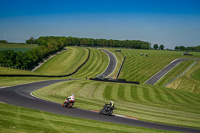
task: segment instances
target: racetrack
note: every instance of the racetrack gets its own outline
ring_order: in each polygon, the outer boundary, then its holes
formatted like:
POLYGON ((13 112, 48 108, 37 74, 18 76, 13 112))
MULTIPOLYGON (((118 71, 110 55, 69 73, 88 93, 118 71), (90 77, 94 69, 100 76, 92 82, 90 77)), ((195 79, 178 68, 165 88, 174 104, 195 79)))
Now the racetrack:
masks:
POLYGON ((99 76, 106 77, 112 73, 115 69, 117 62, 117 60, 115 56, 112 52, 102 49, 100 50, 104 51, 109 57, 109 64, 104 72, 97 76, 99 76))
POLYGON ((189 60, 187 59, 177 59, 173 61, 172 62, 160 71, 154 75, 149 79, 145 82, 145 84, 149 84, 154 85, 155 84, 164 76, 175 67, 183 61, 185 60, 189 60))
POLYGON ((77 108, 65 108, 60 105, 62 104, 55 103, 37 98, 31 95, 31 92, 49 85, 64 81, 67 81, 65 80, 51 80, 47 81, 44 81, 26 84, 11 87, 5 88, 1 88, 0 91, 0 101, 6 103, 24 107, 40 110, 58 114, 70 116, 96 120, 101 121, 128 125, 135 126, 151 128, 166 130, 173 131, 187 132, 191 132, 195 133, 196 132, 200 132, 200 130, 196 129, 187 128, 161 124, 154 123, 137 120, 115 116, 110 116, 100 115, 96 112, 94 112, 77 108))
MULTIPOLYGON (((169 125, 160 124, 142 121, 129 118, 126 118, 118 116, 110 116, 100 115, 96 112, 86 110, 77 108, 65 108, 60 105, 62 104, 55 103, 37 98, 31 95, 31 92, 38 89, 60 82, 66 81, 68 80, 51 80, 47 81, 44 81, 25 84, 15 86, 11 87, 3 88, 0 89, 0 102, 2 102, 19 106, 35 109, 49 112, 68 116, 77 117, 95 120, 114 123, 141 127, 152 128, 171 131, 187 132, 191 132, 195 133, 200 132, 200 130, 198 129, 194 129, 169 125)), ((107 68, 111 71, 105 71, 107 70, 103 71, 106 72, 105 75, 109 74, 116 68, 109 64, 107 68)), ((110 58, 110 62, 112 62, 114 58, 110 58)))

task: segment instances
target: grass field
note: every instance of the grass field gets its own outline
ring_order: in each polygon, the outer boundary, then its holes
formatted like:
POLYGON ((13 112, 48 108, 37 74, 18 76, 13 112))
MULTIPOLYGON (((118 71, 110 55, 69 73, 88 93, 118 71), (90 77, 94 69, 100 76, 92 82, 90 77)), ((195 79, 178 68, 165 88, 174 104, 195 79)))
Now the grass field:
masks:
POLYGON ((120 114, 138 118, 140 120, 151 121, 161 123, 183 126, 191 127, 195 128, 199 128, 200 122, 200 95, 169 89, 164 87, 162 88, 157 86, 141 85, 128 84, 116 83, 101 82, 93 81, 82 80, 80 81, 68 81, 56 84, 34 91, 33 94, 37 96, 47 100, 56 102, 61 104, 68 95, 75 94, 77 100, 75 107, 91 110, 100 110, 105 102, 114 101, 117 108, 114 112, 120 114))
POLYGON ((35 70, 36 73, 47 75, 60 75, 69 74, 73 72, 87 59, 89 51, 87 49, 80 47, 68 47, 68 50, 52 58, 45 62, 42 66, 35 70))
POLYGON ((38 45, 34 44, 18 44, 16 43, 12 44, 8 43, 10 44, 0 44, 0 51, 11 50, 12 50, 16 52, 21 51, 22 52, 26 52, 31 49, 38 47, 38 45))
POLYGON ((3 133, 18 133, 27 132, 31 133, 40 132, 46 132, 50 133, 61 132, 80 132, 85 133, 92 132, 90 133, 99 132, 121 132, 119 133, 128 132, 141 132, 145 133, 148 132, 159 133, 168 132, 166 131, 138 127, 122 125, 109 123, 97 121, 84 119, 65 116, 53 114, 41 111, 30 109, 20 107, 6 104, 0 103, 0 132, 3 133))
MULTIPOLYGON (((127 49, 121 49, 124 56, 126 56, 126 59, 123 67, 121 72, 119 76, 119 78, 124 78, 128 80, 129 81, 137 81, 143 83, 159 71, 175 59, 180 58, 191 58, 191 56, 183 56, 180 54, 184 52, 180 51, 170 51, 152 50, 145 50, 127 49), (139 54, 143 53, 144 55, 142 56, 139 54), (148 55, 148 57, 144 56, 147 55, 148 55)), ((196 57, 200 57, 200 53, 198 52, 191 53, 193 52, 190 53, 194 55, 193 58, 196 57)))

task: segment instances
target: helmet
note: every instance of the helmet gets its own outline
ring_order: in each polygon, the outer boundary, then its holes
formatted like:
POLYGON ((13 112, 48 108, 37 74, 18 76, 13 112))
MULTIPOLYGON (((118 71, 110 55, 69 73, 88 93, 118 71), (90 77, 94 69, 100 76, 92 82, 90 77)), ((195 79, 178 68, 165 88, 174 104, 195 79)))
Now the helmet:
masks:
POLYGON ((74 94, 71 95, 74 96, 74 94))
POLYGON ((109 102, 112 104, 114 104, 114 102, 112 101, 109 102))

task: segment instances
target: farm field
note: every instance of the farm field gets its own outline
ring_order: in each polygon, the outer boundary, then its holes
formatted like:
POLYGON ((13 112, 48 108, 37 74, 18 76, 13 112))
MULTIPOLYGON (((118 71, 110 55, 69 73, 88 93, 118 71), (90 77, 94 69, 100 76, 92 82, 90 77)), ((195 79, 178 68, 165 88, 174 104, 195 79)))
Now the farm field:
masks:
POLYGON ((38 45, 34 44, 19 44, 21 43, 17 44, 17 43, 12 44, 8 43, 9 44, 0 44, 0 51, 11 50, 16 52, 21 51, 22 52, 26 52, 31 49, 38 47, 38 45))
POLYGON ((85 133, 92 132, 90 133, 97 132, 116 132, 114 133, 121 132, 119 133, 128 132, 141 132, 146 133, 148 132, 157 133, 170 132, 168 131, 164 131, 160 130, 152 129, 137 127, 109 123, 91 120, 84 119, 65 116, 53 114, 41 111, 25 108, 20 107, 6 104, 0 103, 0 126, 1 130, 0 132, 8 133, 29 132, 46 132, 50 133, 61 132, 80 132, 85 133))
POLYGON ((143 83, 167 65, 172 61, 178 58, 193 58, 200 57, 200 53, 198 52, 190 52, 195 56, 186 56, 180 55, 184 52, 180 51, 170 51, 152 50, 146 50, 128 49, 121 49, 124 56, 126 56, 126 59, 123 67, 121 72, 119 76, 119 78, 123 78, 129 81, 137 81, 143 83), (142 56, 139 54, 143 53, 144 55, 142 56), (144 56, 147 55, 148 55, 148 57, 144 56))
POLYGON ((41 98, 51 101, 56 102, 61 104, 68 95, 75 94, 77 100, 76 101, 75 107, 81 108, 89 110, 100 110, 105 103, 110 101, 110 100, 114 101, 117 108, 113 113, 134 117, 140 120, 151 121, 153 122, 169 124, 183 126, 196 128, 200 128, 199 126, 200 122, 200 96, 199 94, 187 93, 187 92, 170 89, 163 87, 154 86, 150 85, 137 85, 131 84, 113 83, 93 81, 85 80, 80 81, 68 81, 56 84, 34 91, 33 94, 41 98))

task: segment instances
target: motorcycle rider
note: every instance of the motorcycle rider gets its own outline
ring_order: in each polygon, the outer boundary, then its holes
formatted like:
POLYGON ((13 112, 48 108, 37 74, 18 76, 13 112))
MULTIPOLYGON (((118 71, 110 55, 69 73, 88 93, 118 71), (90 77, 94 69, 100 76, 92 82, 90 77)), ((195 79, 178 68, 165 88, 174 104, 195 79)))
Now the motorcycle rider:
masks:
POLYGON ((67 104, 70 102, 75 101, 75 97, 73 93, 71 97, 70 95, 67 99, 67 104))
POLYGON ((114 110, 114 102, 112 101, 109 102, 111 103, 106 105, 108 105, 107 110, 114 110))

